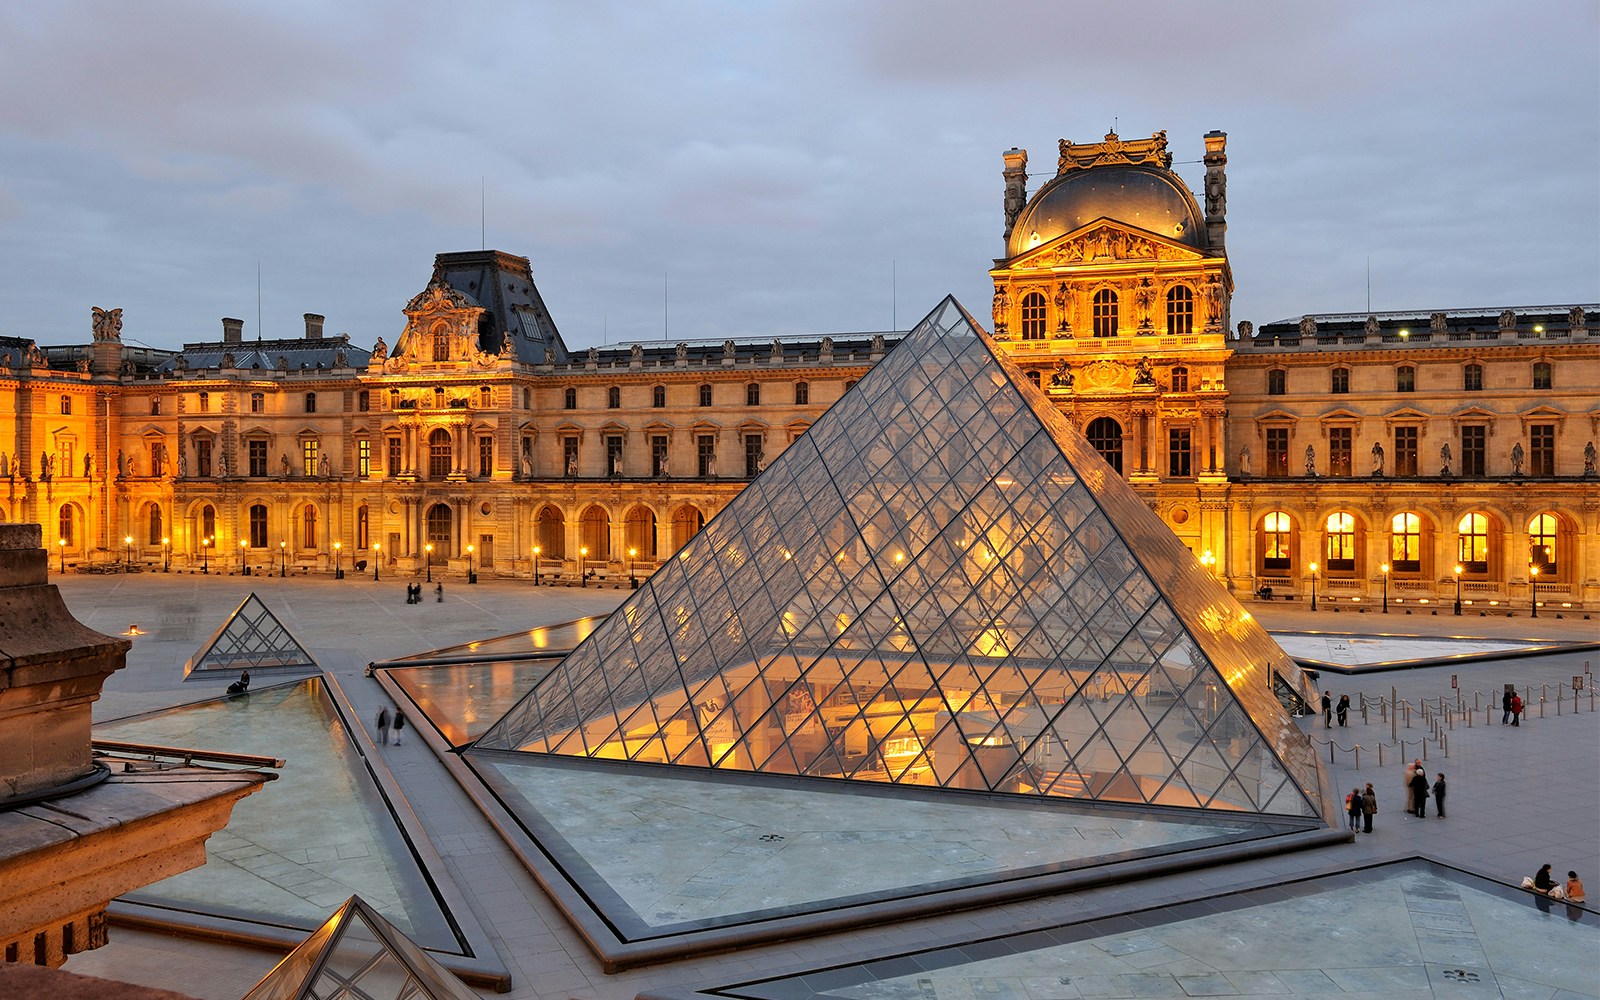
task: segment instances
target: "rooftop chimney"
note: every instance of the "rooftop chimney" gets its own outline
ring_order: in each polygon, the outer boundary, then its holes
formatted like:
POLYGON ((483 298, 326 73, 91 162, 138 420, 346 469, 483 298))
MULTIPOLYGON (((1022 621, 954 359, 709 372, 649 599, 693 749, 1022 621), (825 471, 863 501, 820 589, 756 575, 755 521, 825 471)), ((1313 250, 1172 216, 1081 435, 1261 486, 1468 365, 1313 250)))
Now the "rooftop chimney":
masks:
POLYGON ((228 343, 241 343, 244 320, 224 317, 222 321, 223 329, 223 342, 228 343))
POLYGON ((323 338, 323 325, 326 317, 320 315, 307 312, 304 316, 305 326, 305 337, 309 340, 319 340, 323 338))

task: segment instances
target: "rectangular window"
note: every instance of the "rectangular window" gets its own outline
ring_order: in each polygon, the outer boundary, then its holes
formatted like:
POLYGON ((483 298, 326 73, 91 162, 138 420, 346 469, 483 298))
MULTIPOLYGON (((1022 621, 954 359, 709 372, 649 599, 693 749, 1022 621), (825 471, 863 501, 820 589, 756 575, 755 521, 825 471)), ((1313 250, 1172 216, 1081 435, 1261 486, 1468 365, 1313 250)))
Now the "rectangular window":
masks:
POLYGON ((1350 389, 1349 368, 1338 367, 1331 370, 1330 386, 1332 394, 1348 394, 1350 389))
POLYGON ((1396 370, 1396 392, 1410 393, 1415 391, 1415 368, 1410 366, 1402 366, 1396 370))
POLYGON ((1415 427, 1396 427, 1394 431, 1393 441, 1394 457, 1393 474, 1398 477, 1415 477, 1418 473, 1419 428, 1415 427))
POLYGON ((251 440, 247 442, 248 458, 248 473, 250 477, 261 478, 268 476, 268 446, 265 440, 251 440))
POLYGON ((747 384, 747 406, 759 406, 761 397, 761 387, 759 383, 752 382, 747 384))
POLYGON ((650 438, 651 462, 651 473, 653 477, 662 477, 666 475, 668 467, 668 437, 664 435, 655 435, 650 438))
POLYGON ((1476 364, 1470 364, 1465 366, 1463 373, 1463 391, 1483 391, 1483 366, 1476 364))
POLYGON ((1267 390, 1269 395, 1277 396, 1286 394, 1286 371, 1279 369, 1267 371, 1267 390))
POLYGON ((697 464, 697 474, 701 477, 715 476, 715 435, 697 435, 696 440, 697 464))
POLYGON ((302 441, 302 453, 303 475, 309 477, 316 475, 320 447, 318 439, 309 438, 302 441))
POLYGON ((361 390, 356 394, 357 410, 360 412, 368 412, 370 409, 370 392, 367 390, 361 390))
POLYGON ((1266 446, 1266 457, 1265 474, 1270 477, 1284 477, 1288 476, 1289 428, 1267 428, 1265 432, 1266 446))
POLYGON ((198 393, 198 412, 205 413, 209 412, 209 393, 205 392, 198 393))
POLYGON ((1175 478, 1186 478, 1192 476, 1192 432, 1190 428, 1170 428, 1169 433, 1169 476, 1175 478))
POLYGON ((609 435, 605 437, 606 460, 606 468, 609 475, 614 476, 620 476, 624 474, 623 457, 624 438, 620 435, 609 435))
POLYGON ((317 412, 317 394, 313 392, 307 392, 304 398, 305 413, 313 413, 317 412))
POLYGON ((358 447, 358 475, 363 478, 371 476, 371 442, 367 439, 359 439, 357 443, 358 447))
POLYGON ((764 464, 764 437, 760 434, 745 434, 744 440, 745 474, 746 478, 754 478, 761 472, 764 464))
POLYGON ((160 397, 151 397, 150 412, 152 416, 158 416, 162 414, 162 402, 160 397))
POLYGON ((562 464, 563 474, 569 477, 574 477, 578 474, 579 462, 579 438, 575 436, 564 436, 562 440, 563 455, 562 464))
POLYGON ((1537 477, 1550 477, 1555 475, 1555 425, 1533 425, 1529 427, 1530 440, 1528 474, 1537 477))
POLYGON ((1462 426, 1460 433, 1460 475, 1470 477, 1482 477, 1486 475, 1486 447, 1487 429, 1484 425, 1462 426))
POLYGON ((249 533, 252 547, 259 549, 267 547, 267 507, 258 504, 251 507, 248 514, 249 524, 249 533))
POLYGON ((363 550, 369 548, 370 526, 369 507, 362 506, 357 509, 356 524, 356 548, 363 550))
POLYGON ((212 474, 212 441, 207 438, 200 438, 195 441, 196 453, 196 472, 199 477, 209 478, 212 474))
POLYGON ((1329 428, 1328 435, 1329 457, 1329 476, 1346 477, 1351 475, 1353 448, 1353 428, 1345 427, 1329 428))
POLYGON ((264 412, 264 394, 259 392, 250 393, 250 412, 258 414, 264 412))
POLYGON ((478 443, 478 451, 479 465, 478 476, 487 478, 493 475, 493 436, 479 436, 478 443))
POLYGON ((62 415, 70 415, 72 412, 72 397, 63 394, 60 398, 60 411, 62 415))
POLYGON ((388 476, 393 477, 399 475, 402 469, 402 450, 401 437, 388 437, 387 442, 387 462, 386 469, 388 476))

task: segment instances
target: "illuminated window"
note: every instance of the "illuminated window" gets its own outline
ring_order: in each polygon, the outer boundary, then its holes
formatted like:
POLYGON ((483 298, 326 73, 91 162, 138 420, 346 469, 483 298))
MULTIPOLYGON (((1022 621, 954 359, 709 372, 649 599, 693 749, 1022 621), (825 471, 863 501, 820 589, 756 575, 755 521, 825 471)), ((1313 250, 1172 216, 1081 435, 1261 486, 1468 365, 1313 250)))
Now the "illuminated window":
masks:
POLYGON ((1458 523, 1458 562, 1462 564, 1469 573, 1487 573, 1489 548, 1488 529, 1488 521, 1485 515, 1473 513, 1462 517, 1458 523))
MULTIPOLYGON (((214 539, 216 534, 216 511, 212 505, 207 504, 202 507, 200 517, 201 539, 214 539)), ((262 506, 263 516, 266 509, 262 506)))
POLYGON ((1415 391, 1416 377, 1416 371, 1414 367, 1407 365, 1396 368, 1396 391, 1402 393, 1411 393, 1415 391))
POLYGON ((1413 513, 1401 513, 1394 516, 1391 521, 1390 561, 1395 572, 1420 572, 1422 545, 1420 517, 1413 513))
POLYGON ((1279 369, 1272 369, 1267 372, 1267 391, 1269 395, 1280 396, 1286 394, 1286 371, 1279 369))
POLYGON ((1354 515, 1347 512, 1336 512, 1329 515, 1325 523, 1327 569, 1331 571, 1350 571, 1355 569, 1356 536, 1354 515))
POLYGON ((1262 540, 1263 566, 1264 570, 1288 570, 1291 566, 1292 519, 1286 512, 1279 511, 1267 513, 1263 519, 1263 536, 1262 540))
POLYGON ((1193 293, 1189 287, 1178 284, 1167 291, 1165 300, 1166 308, 1166 327, 1168 335, 1189 334, 1193 333, 1194 309, 1194 300, 1193 293))
POLYGON ((431 333, 432 361, 440 362, 449 360, 450 352, 450 339, 447 325, 441 322, 433 326, 431 333))
POLYGON ((1046 299, 1041 293, 1031 292, 1022 298, 1021 309, 1021 337, 1025 340, 1041 340, 1045 338, 1046 328, 1046 299))
POLYGON ((308 504, 303 508, 302 517, 302 532, 301 547, 308 549, 313 549, 317 547, 317 512, 314 506, 308 504))
POLYGON ((1116 293, 1109 289, 1103 289, 1095 293, 1092 300, 1092 335, 1097 338, 1108 338, 1117 336, 1118 326, 1118 298, 1116 293))
POLYGON ((1463 391, 1483 391, 1483 365, 1473 363, 1463 366, 1463 391))
POLYGON ((1557 536, 1558 522, 1554 515, 1546 513, 1535 516, 1529 523, 1530 565, 1538 566, 1541 575, 1555 576, 1557 570, 1558 540, 1557 536))
POLYGON ((1533 365, 1532 372, 1532 388, 1538 390, 1547 390, 1552 388, 1552 365, 1547 362, 1538 362, 1533 365))
POLYGON ((308 477, 316 475, 320 448, 319 440, 315 438, 307 438, 302 440, 302 451, 303 475, 308 477))
POLYGON ((442 479, 448 476, 452 471, 453 450, 450 432, 443 428, 436 428, 428 436, 429 456, 429 478, 434 479, 442 479))
POLYGON ((1100 417, 1090 423, 1086 432, 1086 436, 1091 444, 1114 470, 1120 474, 1123 470, 1122 458, 1123 434, 1120 424, 1114 419, 1107 417, 1100 417))
POLYGON ((358 449, 358 476, 365 478, 371 475, 371 441, 364 438, 357 441, 358 449))

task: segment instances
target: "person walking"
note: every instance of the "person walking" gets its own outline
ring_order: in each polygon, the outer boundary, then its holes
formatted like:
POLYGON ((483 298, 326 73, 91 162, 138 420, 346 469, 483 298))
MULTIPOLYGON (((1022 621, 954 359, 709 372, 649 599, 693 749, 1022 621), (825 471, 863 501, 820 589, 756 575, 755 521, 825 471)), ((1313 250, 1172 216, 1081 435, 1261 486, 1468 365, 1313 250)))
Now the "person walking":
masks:
POLYGON ((1432 791, 1435 803, 1436 818, 1445 818, 1445 807, 1446 787, 1445 774, 1439 772, 1432 786, 1432 791))
POLYGON ((1426 807, 1429 795, 1429 786, 1424 769, 1418 768, 1413 771, 1411 784, 1415 806, 1415 815, 1419 818, 1426 818, 1426 807))
POLYGON ((387 707, 381 707, 376 720, 381 745, 387 745, 389 737, 390 721, 390 716, 387 707))
POLYGON ((1325 723, 1325 729, 1331 728, 1332 724, 1332 710, 1333 704, 1330 692, 1324 691, 1321 697, 1321 708, 1325 723))
POLYGON ((1512 718, 1511 725, 1514 727, 1520 726, 1520 717, 1524 709, 1524 703, 1522 699, 1519 695, 1513 694, 1511 698, 1511 714, 1512 718))
POLYGON ((1375 791, 1373 786, 1369 781, 1362 794, 1362 809, 1364 820, 1364 832, 1369 834, 1373 832, 1372 822, 1377 810, 1375 791))
POLYGON ((400 746, 402 742, 402 737, 406 722, 406 718, 401 710, 397 708, 393 716, 394 745, 400 746))
POLYGON ((1508 689, 1503 693, 1502 702, 1503 715, 1502 716, 1502 725, 1509 724, 1512 710, 1513 696, 1512 692, 1508 689))
POLYGON ((1337 704, 1336 710, 1339 727, 1347 727, 1348 723, 1348 715, 1351 705, 1350 697, 1346 694, 1341 696, 1337 704))

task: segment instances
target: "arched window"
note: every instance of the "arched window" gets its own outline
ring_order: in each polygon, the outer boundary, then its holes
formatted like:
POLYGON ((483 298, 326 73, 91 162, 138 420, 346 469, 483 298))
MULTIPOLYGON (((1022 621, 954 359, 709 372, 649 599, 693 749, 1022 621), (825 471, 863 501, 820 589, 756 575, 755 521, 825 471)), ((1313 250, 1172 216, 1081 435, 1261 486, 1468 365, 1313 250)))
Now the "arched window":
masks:
POLYGON ((597 505, 592 505, 583 512, 580 521, 580 544, 588 550, 586 558, 590 560, 604 561, 610 559, 610 533, 609 518, 605 509, 597 505))
POLYGON ((1391 520, 1391 531, 1390 556, 1393 572, 1418 572, 1421 568, 1422 538, 1421 533, 1421 518, 1413 513, 1401 513, 1393 516, 1391 520))
POLYGON ((450 506, 444 503, 435 503, 427 509, 425 516, 426 544, 433 546, 431 551, 424 549, 425 556, 433 565, 441 565, 447 562, 453 551, 453 512, 450 506))
POLYGON ((1091 444, 1114 470, 1119 474, 1123 472, 1122 460, 1123 432, 1119 422, 1109 417, 1100 417, 1091 422, 1087 429, 1086 436, 1091 444))
POLYGON ((1282 369, 1272 369, 1267 372, 1267 389, 1268 395, 1279 396, 1286 394, 1286 371, 1282 369))
POLYGON ((306 504, 302 513, 302 532, 301 547, 307 549, 314 549, 318 546, 317 535, 317 510, 312 504, 306 504))
POLYGON ((200 513, 200 522, 201 538, 214 540, 216 535, 216 512, 213 506, 207 504, 202 507, 200 513))
POLYGON ((308 392, 304 394, 304 412, 309 413, 313 413, 317 412, 317 394, 314 392, 308 392))
POLYGON ((261 392, 252 392, 250 395, 250 413, 263 413, 265 408, 264 405, 264 394, 261 392))
POLYGON ((800 381, 795 383, 794 392, 794 401, 796 405, 808 405, 810 401, 810 390, 809 383, 805 381, 800 381))
POLYGON ((1263 569, 1286 571, 1291 568, 1291 558, 1292 522, 1289 514, 1281 511, 1268 512, 1263 519, 1262 530, 1263 569))
POLYGON ((1548 362, 1535 362, 1532 368, 1532 388, 1538 390, 1547 390, 1552 388, 1552 365, 1548 362))
POLYGON ((1353 571, 1355 566, 1356 540, 1354 515, 1347 512, 1336 512, 1329 515, 1325 523, 1326 537, 1325 551, 1328 571, 1353 571))
POLYGON ((699 509, 691 505, 686 504, 677 508, 673 516, 673 544, 675 549, 680 549, 690 541, 703 527, 704 519, 699 509))
POLYGON ((75 547, 75 521, 74 510, 71 504, 64 504, 59 508, 58 519, 58 540, 65 542, 67 547, 75 547))
POLYGON ((746 402, 747 406, 759 406, 761 402, 761 387, 759 382, 749 382, 746 388, 746 402))
POLYGON ((443 408, 445 405, 445 391, 443 387, 435 386, 432 391, 433 393, 433 406, 437 408, 443 408))
POLYGON ((565 559, 565 526, 564 517, 560 509, 552 505, 545 505, 539 512, 537 520, 537 543, 541 549, 540 558, 565 559))
POLYGON ((1021 304, 1021 337, 1025 340, 1041 340, 1045 338, 1046 330, 1046 300, 1043 294, 1036 292, 1031 292, 1023 297, 1021 304))
POLYGON ((1185 285, 1176 285, 1166 292, 1166 328, 1169 335, 1189 334, 1193 333, 1194 308, 1193 291, 1185 285))
POLYGON ((1488 520, 1485 515, 1474 513, 1463 516, 1458 523, 1458 561, 1469 573, 1486 573, 1488 568, 1489 549, 1488 520))
POLYGON ((653 408, 665 408, 666 404, 666 387, 663 385, 657 385, 652 387, 651 394, 651 404, 653 408))
POLYGON ((480 386, 479 391, 479 407, 486 409, 491 408, 492 404, 492 389, 488 386, 480 386))
POLYGON ((162 508, 159 504, 153 503, 149 505, 147 531, 147 541, 149 545, 160 545, 164 536, 164 520, 162 508))
POLYGON ((1092 332, 1094 337, 1099 338, 1116 337, 1118 329, 1118 298, 1116 293, 1109 289, 1102 289, 1094 294, 1092 301, 1092 332))
POLYGON ((450 340, 448 327, 444 322, 434 324, 431 330, 432 361, 439 362, 450 360, 450 340))
POLYGON ((1538 567, 1540 574, 1554 576, 1558 568, 1558 520, 1554 515, 1546 513, 1535 516, 1529 523, 1529 564, 1538 567))
POLYGON ((440 479, 447 477, 452 471, 452 444, 450 432, 443 428, 436 428, 428 436, 429 452, 429 478, 440 479))
POLYGON ((702 407, 708 407, 712 405, 712 386, 709 384, 701 384, 698 388, 698 405, 702 407))
POLYGON ((1410 393, 1415 391, 1415 367, 1408 365, 1401 365, 1396 370, 1396 392, 1410 393))
POLYGON ((209 412, 209 392, 200 392, 198 395, 198 410, 202 413, 209 412))
POLYGON ((250 546, 254 548, 265 548, 268 543, 268 516, 267 507, 262 504, 254 504, 248 510, 248 533, 250 546))
POLYGON ((1171 391, 1175 393, 1189 393, 1189 373, 1187 367, 1179 365, 1174 367, 1171 371, 1171 391))
POLYGON ((563 404, 564 408, 570 410, 577 408, 577 392, 575 387, 567 387, 564 389, 563 404))
POLYGON ((368 505, 361 505, 356 512, 356 547, 361 550, 369 548, 370 528, 370 520, 369 509, 368 505))
POLYGON ((625 527, 626 548, 635 554, 632 558, 654 560, 657 554, 656 533, 656 518, 654 512, 647 506, 640 504, 630 509, 627 515, 625 527))
POLYGON ((621 404, 621 390, 619 386, 610 386, 607 390, 607 408, 613 409, 620 408, 621 404))

